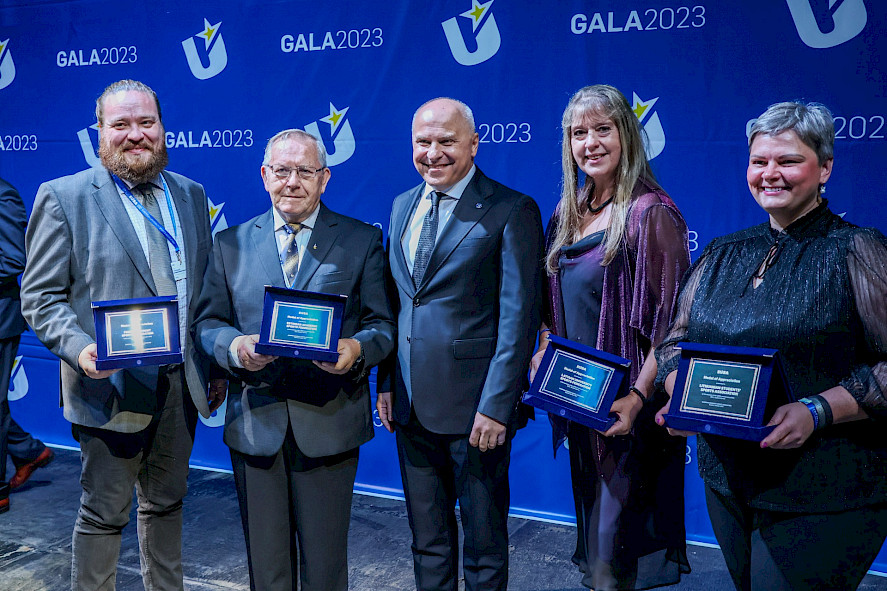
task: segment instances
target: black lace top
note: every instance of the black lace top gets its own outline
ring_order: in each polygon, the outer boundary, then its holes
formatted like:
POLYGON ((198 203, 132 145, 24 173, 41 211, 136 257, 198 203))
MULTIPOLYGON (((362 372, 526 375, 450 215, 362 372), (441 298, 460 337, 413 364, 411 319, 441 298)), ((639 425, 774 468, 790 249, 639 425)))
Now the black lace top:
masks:
POLYGON ((758 443, 704 435, 698 436, 699 471, 706 483, 723 494, 735 495, 757 508, 799 512, 837 511, 887 501, 887 238, 877 230, 860 228, 838 218, 825 202, 778 234, 766 223, 712 241, 687 273, 679 299, 677 314, 668 335, 657 351, 660 384, 677 366, 679 351, 673 346, 681 341, 774 348, 779 349, 793 393, 798 397, 816 394, 840 384, 848 390, 871 418, 833 426, 817 431, 797 450, 760 449, 758 443), (779 242, 776 259, 756 289, 752 279, 774 242, 779 242))

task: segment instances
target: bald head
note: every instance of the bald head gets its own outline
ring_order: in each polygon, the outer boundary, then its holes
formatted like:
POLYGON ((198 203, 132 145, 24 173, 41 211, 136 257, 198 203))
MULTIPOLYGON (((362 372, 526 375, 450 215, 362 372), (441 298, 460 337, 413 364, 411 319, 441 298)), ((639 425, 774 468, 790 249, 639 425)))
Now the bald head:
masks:
POLYGON ((414 114, 413 119, 413 126, 414 130, 418 119, 427 120, 437 112, 444 111, 449 111, 457 113, 462 117, 468 126, 470 134, 476 131, 474 116, 472 110, 464 103, 456 99, 445 97, 439 97, 428 101, 419 107, 414 114))
POLYGON ((437 98, 422 105, 414 114, 412 126, 414 165, 427 184, 437 191, 447 191, 467 175, 471 169, 476 155, 479 141, 476 131, 472 112, 464 103, 450 98, 437 98))

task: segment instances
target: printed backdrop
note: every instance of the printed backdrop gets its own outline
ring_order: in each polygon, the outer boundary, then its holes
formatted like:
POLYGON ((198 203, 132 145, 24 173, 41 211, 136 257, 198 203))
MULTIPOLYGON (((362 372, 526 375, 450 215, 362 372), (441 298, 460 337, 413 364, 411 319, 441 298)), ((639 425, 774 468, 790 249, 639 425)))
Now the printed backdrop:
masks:
MULTIPOLYGON (((211 221, 215 231, 240 223, 270 206, 259 173, 264 144, 277 130, 298 126, 324 139, 333 173, 324 200, 330 207, 386 229, 392 197, 420 181, 411 163, 410 118, 422 101, 442 95, 460 98, 474 109, 481 141, 477 162, 488 175, 536 198, 546 219, 560 195, 560 116, 572 92, 587 84, 610 83, 626 94, 649 137, 648 153, 658 178, 687 218, 694 253, 712 238, 765 220, 745 186, 746 132, 754 117, 775 101, 801 99, 823 101, 836 114, 836 162, 827 193, 834 210, 854 222, 887 230, 887 213, 876 190, 884 182, 887 136, 885 4, 878 0, 748 0, 728 3, 711 0, 565 0, 544 3, 512 0, 421 2, 264 0, 218 1, 0 0, 0 175, 18 187, 30 209, 39 183, 97 163, 94 101, 106 84, 125 77, 142 80, 159 92, 171 168, 203 183, 211 202, 211 221)), ((525 516, 567 522, 574 521, 566 453, 552 459, 548 422, 542 415, 514 440, 512 512, 525 516)), ((58 406, 58 362, 29 332, 24 336, 10 394, 17 421, 46 441, 75 446, 58 406)), ((394 442, 377 421, 377 437, 362 448, 357 489, 375 494, 401 495, 394 442)), ((691 539, 713 542, 695 466, 695 441, 687 449, 687 527, 691 539)), ((192 460, 195 465, 219 469, 231 468, 221 436, 222 411, 200 425, 192 460)), ((887 552, 882 551, 874 568, 887 572, 887 552)))

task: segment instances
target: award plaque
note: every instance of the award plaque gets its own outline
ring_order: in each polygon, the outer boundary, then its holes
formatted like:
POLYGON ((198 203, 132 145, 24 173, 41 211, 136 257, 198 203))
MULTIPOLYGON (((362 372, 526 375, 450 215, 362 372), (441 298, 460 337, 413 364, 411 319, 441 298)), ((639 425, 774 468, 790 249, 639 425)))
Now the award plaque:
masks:
POLYGON ((177 296, 158 297, 92 302, 96 333, 97 351, 96 369, 101 370, 183 363, 180 340, 177 296))
POLYGON ((628 387, 629 360, 550 334, 549 343, 529 391, 523 397, 523 402, 540 409, 582 424, 600 431, 607 431, 617 420, 610 416, 610 409, 618 394, 628 387))
POLYGON ((670 408, 664 419, 668 427, 689 431, 761 442, 774 428, 765 426, 777 407, 794 400, 777 352, 773 349, 727 346, 683 342, 676 345, 682 350, 670 408))
POLYGON ((295 290, 265 285, 264 307, 260 338, 255 347, 256 353, 286 357, 333 362, 338 360, 337 346, 340 335, 346 300, 346 296, 295 290))

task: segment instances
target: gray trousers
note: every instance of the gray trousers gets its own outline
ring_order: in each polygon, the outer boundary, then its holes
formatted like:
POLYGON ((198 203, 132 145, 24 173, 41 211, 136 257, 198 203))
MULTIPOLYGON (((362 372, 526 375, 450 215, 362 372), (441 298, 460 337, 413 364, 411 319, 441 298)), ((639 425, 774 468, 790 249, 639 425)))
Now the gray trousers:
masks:
POLYGON ((297 444, 289 428, 283 446, 274 457, 249 456, 231 449, 232 462, 247 550, 252 591, 292 591, 298 588, 302 591, 348 591, 347 541, 351 510, 352 492, 357 470, 358 449, 327 457, 313 458, 303 455, 297 444))
POLYGON ((134 486, 138 497, 137 526, 143 582, 146 591, 184 589, 181 561, 182 501, 187 491, 188 464, 196 425, 196 412, 189 397, 183 395, 183 372, 178 368, 160 377, 157 394, 163 404, 161 413, 141 432, 129 434, 74 425, 73 431, 81 446, 81 502, 73 533, 72 590, 114 590, 122 531, 129 521, 134 486))

